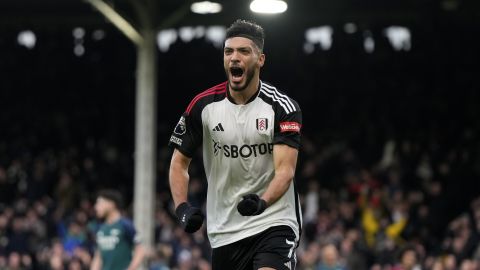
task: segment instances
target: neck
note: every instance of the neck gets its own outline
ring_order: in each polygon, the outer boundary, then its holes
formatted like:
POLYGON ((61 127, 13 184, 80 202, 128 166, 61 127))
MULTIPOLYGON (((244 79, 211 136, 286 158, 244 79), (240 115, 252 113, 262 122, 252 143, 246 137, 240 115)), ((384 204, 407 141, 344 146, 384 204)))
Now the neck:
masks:
POLYGON ((259 81, 259 76, 255 76, 250 82, 248 86, 244 90, 240 91, 236 91, 232 90, 229 86, 229 92, 231 97, 235 102, 237 104, 246 104, 250 99, 257 91, 259 87, 260 79, 259 81))
POLYGON ((121 216, 121 215, 119 211, 117 210, 115 210, 113 211, 107 215, 106 219, 106 223, 111 224, 115 222, 122 217, 121 216))

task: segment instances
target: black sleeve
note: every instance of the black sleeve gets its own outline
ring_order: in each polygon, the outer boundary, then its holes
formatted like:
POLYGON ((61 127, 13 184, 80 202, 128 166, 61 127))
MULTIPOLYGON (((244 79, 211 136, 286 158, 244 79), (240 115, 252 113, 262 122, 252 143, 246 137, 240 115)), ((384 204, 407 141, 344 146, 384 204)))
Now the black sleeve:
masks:
POLYGON ((125 234, 125 238, 132 246, 137 244, 141 243, 140 239, 136 230, 133 223, 129 220, 125 219, 122 219, 121 222, 122 226, 123 224, 125 234))
POLYGON ((201 110, 199 110, 198 106, 194 106, 188 114, 187 112, 183 113, 170 138, 169 146, 173 147, 177 149, 183 154, 191 158, 192 158, 194 154, 196 149, 201 145, 203 135, 201 115, 201 110))
POLYGON ((275 116, 274 136, 273 143, 276 144, 285 144, 295 148, 299 150, 301 143, 301 139, 300 132, 302 125, 302 113, 296 101, 290 99, 296 109, 287 113, 283 107, 277 104, 274 106, 275 116))

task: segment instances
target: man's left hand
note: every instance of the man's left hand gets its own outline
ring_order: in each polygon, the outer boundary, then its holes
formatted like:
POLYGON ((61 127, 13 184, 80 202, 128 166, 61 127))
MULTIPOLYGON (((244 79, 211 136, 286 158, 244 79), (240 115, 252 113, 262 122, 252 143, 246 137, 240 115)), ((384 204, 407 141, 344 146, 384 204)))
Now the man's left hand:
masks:
POLYGON ((243 196, 242 202, 241 200, 237 206, 237 208, 238 212, 243 216, 253 216, 258 215, 264 212, 267 207, 267 205, 266 201, 262 199, 256 194, 250 194, 243 196))

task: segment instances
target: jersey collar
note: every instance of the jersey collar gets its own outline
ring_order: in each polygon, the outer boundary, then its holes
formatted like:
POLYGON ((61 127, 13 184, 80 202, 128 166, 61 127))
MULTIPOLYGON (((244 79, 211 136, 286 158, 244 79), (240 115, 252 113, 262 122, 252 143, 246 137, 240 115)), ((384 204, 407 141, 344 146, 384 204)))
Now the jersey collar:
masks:
MULTIPOLYGON (((245 104, 245 105, 250 103, 256 99, 256 98, 259 94, 262 83, 262 82, 260 79, 259 82, 258 88, 257 90, 245 104)), ((228 100, 232 103, 236 105, 238 105, 231 96, 230 94, 228 81, 227 80, 226 91, 228 100)))

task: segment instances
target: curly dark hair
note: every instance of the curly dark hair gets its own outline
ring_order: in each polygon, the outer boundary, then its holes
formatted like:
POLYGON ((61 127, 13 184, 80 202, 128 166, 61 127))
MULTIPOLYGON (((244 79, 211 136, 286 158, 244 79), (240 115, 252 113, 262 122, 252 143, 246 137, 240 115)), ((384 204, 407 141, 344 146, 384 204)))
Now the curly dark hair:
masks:
POLYGON ((121 193, 119 191, 111 189, 103 189, 105 190, 100 190, 97 194, 97 198, 99 197, 113 202, 118 210, 122 209, 123 205, 123 197, 121 193))
POLYGON ((234 37, 244 37, 252 40, 261 51, 263 51, 264 45, 264 40, 265 36, 263 28, 259 25, 253 22, 240 19, 238 19, 227 29, 226 34, 226 39, 234 37))

